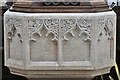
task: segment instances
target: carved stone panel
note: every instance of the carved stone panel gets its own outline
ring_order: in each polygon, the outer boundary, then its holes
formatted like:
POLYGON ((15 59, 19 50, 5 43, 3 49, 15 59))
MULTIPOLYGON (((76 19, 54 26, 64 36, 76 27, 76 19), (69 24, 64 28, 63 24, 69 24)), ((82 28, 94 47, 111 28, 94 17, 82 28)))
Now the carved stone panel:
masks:
POLYGON ((113 18, 110 16, 106 17, 104 16, 98 19, 97 28, 98 32, 97 36, 98 34, 98 39, 97 43, 98 47, 97 45, 98 51, 97 53, 99 54, 96 56, 100 56, 98 57, 98 61, 100 64, 101 62, 102 66, 99 64, 100 68, 101 67, 104 65, 105 66, 107 65, 105 64, 110 64, 108 60, 106 59, 112 59, 110 60, 114 59, 115 54, 111 54, 114 53, 114 49, 115 45, 113 45, 115 40, 114 36, 115 38, 115 31, 114 33, 115 27, 114 26, 115 24, 113 18), (104 59, 99 60, 101 58, 106 58, 103 60, 104 59), (104 46, 103 48, 103 43, 104 44, 107 44, 105 45, 104 46), (105 56, 107 57, 104 57, 105 56))
POLYGON ((5 24, 6 28, 6 34, 4 34, 8 36, 6 37, 7 39, 6 38, 8 48, 9 58, 19 60, 23 60, 23 55, 24 57, 23 50, 23 42, 22 35, 23 37, 22 32, 23 23, 22 25, 22 19, 16 17, 12 18, 14 17, 10 17, 5 19, 6 23, 5 21, 6 25, 5 24))
POLYGON ((71 32, 66 35, 66 36, 70 38, 68 40, 70 41, 65 42, 67 41, 64 41, 63 46, 63 53, 64 57, 63 55, 65 61, 90 61, 90 55, 91 51, 90 53, 91 44, 90 46, 91 42, 91 28, 92 26, 90 21, 92 20, 85 18, 87 19, 77 19, 76 24, 71 31, 71 32))
POLYGON ((116 24, 116 20, 115 14, 113 11, 96 13, 46 13, 25 13, 11 12, 7 11, 5 14, 4 42, 5 46, 5 65, 9 67, 13 73, 18 74, 18 73, 23 74, 28 77, 38 77, 36 78, 43 77, 63 77, 61 78, 68 76, 67 78, 74 77, 90 77, 94 76, 99 75, 102 73, 108 73, 110 68, 114 65, 116 44, 115 39, 116 41, 116 27, 115 29, 116 24))
POLYGON ((59 65, 62 65, 62 62, 67 61, 90 61, 90 48, 91 48, 90 44, 91 38, 91 29, 92 25, 91 24, 91 20, 86 18, 87 19, 77 19, 73 18, 69 19, 56 19, 58 18, 52 19, 38 19, 32 18, 34 19, 29 18, 31 19, 28 19, 28 30, 30 34, 30 57, 32 61, 57 61, 59 65), (85 54, 82 54, 83 53, 85 54))

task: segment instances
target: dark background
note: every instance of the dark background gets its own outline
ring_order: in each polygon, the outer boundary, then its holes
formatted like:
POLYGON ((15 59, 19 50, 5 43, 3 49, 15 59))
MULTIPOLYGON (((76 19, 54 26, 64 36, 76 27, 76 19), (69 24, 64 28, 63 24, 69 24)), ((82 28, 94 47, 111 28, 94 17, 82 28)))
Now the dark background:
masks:
MULTIPOLYGON (((2 69, 2 71, 0 71, 0 72, 1 75, 2 73, 2 79, 0 80, 26 80, 28 79, 22 76, 15 75, 10 73, 10 71, 8 67, 4 66, 4 49, 3 51, 4 47, 4 41, 3 43, 4 39, 3 41, 4 33, 3 35, 4 31, 3 33, 4 29, 3 31, 4 27, 3 22, 3 15, 6 10, 12 5, 12 1, 11 3, 7 3, 8 6, 4 6, 0 7, 0 65, 3 65, 1 66, 3 67, 0 66, 0 69, 1 70, 1 67, 2 69), (2 64, 1 62, 2 60, 2 64)), ((116 6, 112 9, 117 13, 117 41, 116 39, 117 43, 117 44, 116 48, 117 46, 116 53, 116 61, 118 65, 120 71, 120 34, 119 36, 120 32, 120 6, 116 6)), ((115 67, 113 66, 110 71, 110 73, 103 75, 104 80, 109 80, 109 75, 113 77, 115 79, 113 80, 118 80, 115 70, 115 67)), ((97 77, 93 78, 93 80, 101 80, 101 76, 95 76, 97 77)), ((80 80, 78 79, 61 79, 64 80, 80 80)), ((51 80, 61 80, 59 79, 48 79, 51 80)), ((47 79, 40 79, 43 80, 49 80, 47 79)))

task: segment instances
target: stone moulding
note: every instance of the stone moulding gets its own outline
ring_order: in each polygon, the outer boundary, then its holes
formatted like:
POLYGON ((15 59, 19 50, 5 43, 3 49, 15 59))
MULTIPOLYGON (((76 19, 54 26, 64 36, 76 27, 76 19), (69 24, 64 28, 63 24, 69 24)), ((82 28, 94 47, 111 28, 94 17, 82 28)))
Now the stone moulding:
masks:
POLYGON ((55 75, 60 77, 64 77, 64 75, 67 75, 67 77, 93 77, 93 76, 109 72, 109 70, 114 64, 115 57, 116 35, 116 14, 112 11, 96 13, 25 13, 13 12, 7 11, 4 15, 5 22, 4 33, 5 55, 5 65, 9 67, 11 71, 12 72, 16 74, 24 75, 28 77, 32 76, 33 77, 54 77, 55 75))

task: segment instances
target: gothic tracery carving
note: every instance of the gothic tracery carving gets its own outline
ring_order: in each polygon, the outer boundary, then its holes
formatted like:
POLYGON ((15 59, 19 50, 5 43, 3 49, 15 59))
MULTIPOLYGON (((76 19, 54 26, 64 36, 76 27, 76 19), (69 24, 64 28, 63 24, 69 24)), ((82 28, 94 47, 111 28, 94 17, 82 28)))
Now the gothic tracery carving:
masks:
POLYGON ((54 19, 46 19, 45 21, 45 25, 48 30, 48 33, 45 35, 47 36, 51 33, 53 33, 55 37, 53 37, 55 38, 51 40, 57 40, 61 38, 63 40, 68 40, 65 36, 65 34, 69 32, 70 33, 74 36, 74 35, 71 29, 75 26, 76 22, 76 20, 74 19, 60 19, 62 20, 54 19))
POLYGON ((51 33, 55 34, 54 35, 54 39, 51 40, 58 40, 59 36, 59 20, 57 19, 45 19, 44 22, 44 24, 48 31, 46 35, 47 36, 51 33))
POLYGON ((111 19, 108 18, 104 19, 106 18, 102 18, 98 20, 98 41, 100 41, 100 37, 105 33, 105 34, 109 40, 110 39, 113 37, 113 23, 111 19))
POLYGON ((73 34, 72 30, 75 26, 76 24, 76 20, 74 19, 64 19, 60 20, 60 27, 61 35, 63 38, 63 40, 68 40, 66 36, 64 35, 67 34, 68 32, 73 36, 74 36, 74 32, 73 34))
MULTIPOLYGON (((48 31, 46 35, 47 36, 51 33, 55 34, 54 35, 54 39, 51 40, 59 40, 60 36, 62 40, 68 40, 66 36, 64 35, 67 33, 71 33, 72 36, 74 36, 74 32, 73 34, 72 30, 75 26, 77 24, 81 31, 79 35, 80 36, 84 34, 87 37, 83 40, 86 41, 90 41, 91 39, 91 23, 90 25, 89 20, 85 19, 77 19, 79 20, 73 19, 59 19, 61 20, 57 19, 44 19, 44 22, 43 19, 29 19, 28 22, 29 29, 29 33, 31 33, 31 39, 36 40, 33 37, 33 33, 38 33, 40 37, 41 35, 40 30, 39 30, 42 26, 43 25, 45 26, 48 31)), ((22 21, 21 19, 13 18, 7 18, 6 21, 6 30, 8 34, 8 38, 11 39, 12 39, 13 35, 14 37, 15 31, 16 30, 17 30, 17 34, 20 39, 21 43, 22 41, 22 21)), ((108 39, 111 39, 113 36, 113 24, 112 20, 111 20, 108 18, 100 18, 98 21, 98 41, 100 40, 100 36, 102 36, 103 32, 104 32, 107 37, 108 35, 108 39)))
POLYGON ((43 22, 43 20, 41 19, 29 19, 28 21, 29 31, 30 33, 34 32, 32 33, 37 32, 38 29, 42 27, 41 26, 43 22))
POLYGON ((85 41, 91 41, 91 27, 92 25, 88 22, 92 20, 85 20, 87 19, 82 20, 84 19, 79 19, 78 21, 78 25, 81 31, 79 35, 80 36, 84 34, 86 37, 84 40, 85 41))
MULTIPOLYGON (((74 38, 74 34, 72 30, 77 24, 81 31, 79 35, 80 37, 83 34, 87 37, 83 40, 86 41, 90 41, 91 39, 91 28, 90 30, 91 24, 89 24, 89 21, 85 21, 88 19, 85 20, 81 19, 75 20, 77 19, 29 19, 28 22, 28 30, 30 31, 28 31, 30 34, 30 40, 37 41, 34 38, 33 34, 37 33, 37 35, 38 33, 40 37, 41 35, 40 30, 44 24, 44 26, 45 26, 48 32, 47 32, 46 36, 47 36, 51 33, 52 33, 54 34, 54 38, 51 40, 68 40, 66 36, 65 35, 65 34, 70 33, 74 38)), ((18 35, 21 39, 22 41, 22 24, 21 20, 22 21, 21 19, 13 18, 9 18, 6 20, 7 26, 7 32, 13 35, 14 35, 14 33, 13 29, 18 31, 17 32, 18 35)))
MULTIPOLYGON (((91 24, 90 24, 84 20, 84 21, 81 22, 81 20, 76 21, 78 20, 75 19, 59 19, 61 20, 57 19, 44 19, 44 21, 42 24, 42 20, 29 20, 28 22, 30 23, 29 28, 30 32, 34 33, 38 33, 41 37, 40 31, 39 33, 39 29, 43 26, 41 26, 43 23, 46 28, 48 32, 47 32, 46 36, 47 36, 51 33, 55 34, 54 35, 54 39, 53 37, 52 41, 57 40, 57 41, 60 40, 68 40, 66 36, 65 35, 65 34, 70 33, 74 38, 74 33, 72 31, 73 28, 78 24, 81 31, 82 32, 78 35, 81 36, 83 34, 87 35, 85 36, 87 37, 83 40, 86 41, 90 41, 91 39, 91 29, 90 31, 91 24)), ((32 37, 31 39, 35 41, 37 41, 32 37)))
POLYGON ((108 18, 107 18, 105 27, 106 35, 108 35, 108 39, 111 39, 113 36, 113 24, 112 20, 111 20, 108 18))
POLYGON ((39 30, 42 26, 43 22, 43 20, 41 19, 29 19, 28 21, 28 25, 29 31, 28 32, 30 33, 31 39, 29 40, 37 41, 33 38, 33 34, 36 33, 40 36, 41 36, 41 34, 39 30))
POLYGON ((8 39, 12 40, 12 38, 15 34, 16 31, 17 33, 18 38, 19 36, 21 43, 22 41, 22 19, 14 18, 7 18, 6 21, 6 31, 8 35, 8 39))

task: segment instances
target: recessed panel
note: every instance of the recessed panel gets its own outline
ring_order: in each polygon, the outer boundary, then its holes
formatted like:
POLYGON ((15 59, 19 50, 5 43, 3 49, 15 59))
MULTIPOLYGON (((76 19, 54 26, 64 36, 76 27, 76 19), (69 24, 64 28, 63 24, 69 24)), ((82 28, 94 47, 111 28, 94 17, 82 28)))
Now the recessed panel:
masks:
POLYGON ((50 35, 46 37, 46 35, 47 33, 45 28, 44 28, 40 30, 41 36, 38 34, 37 33, 33 34, 33 35, 36 40, 37 41, 31 41, 30 44, 31 49, 30 47, 31 52, 30 56, 32 61, 56 61, 57 59, 57 55, 56 42, 54 42, 51 40, 53 36, 51 33, 50 35))
POLYGON ((63 41, 63 52, 62 50, 63 54, 63 60, 66 61, 89 61, 90 59, 90 45, 89 41, 87 42, 88 41, 84 41, 84 39, 86 36, 84 34, 80 36, 79 37, 80 30, 76 28, 76 29, 73 30, 73 32, 74 36, 71 36, 71 34, 68 34, 66 35, 69 40, 67 41, 63 41))

